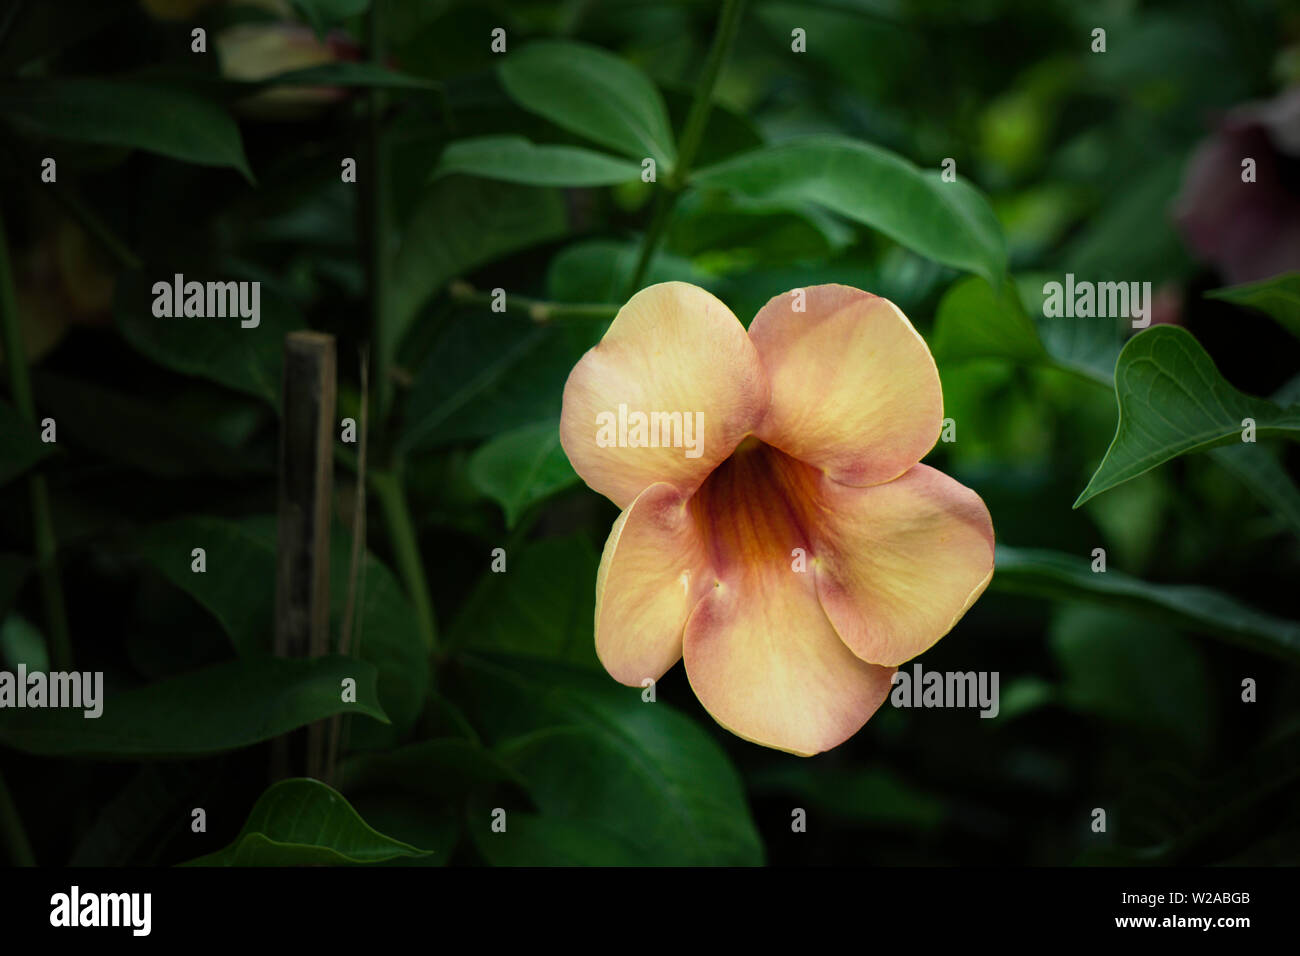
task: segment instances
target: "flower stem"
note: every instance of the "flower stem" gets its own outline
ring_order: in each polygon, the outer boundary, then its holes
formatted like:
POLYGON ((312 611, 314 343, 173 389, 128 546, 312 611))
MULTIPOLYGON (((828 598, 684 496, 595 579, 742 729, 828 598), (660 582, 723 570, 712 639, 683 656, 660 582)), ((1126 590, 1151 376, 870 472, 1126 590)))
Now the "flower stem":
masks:
MULTIPOLYGON (((390 260, 388 238, 390 222, 385 186, 388 177, 383 132, 383 113, 387 97, 377 86, 369 91, 367 115, 367 156, 370 167, 361 174, 365 177, 364 211, 365 243, 368 255, 367 273, 375 371, 375 419, 381 433, 388 420, 393 386, 390 372, 397 343, 388 341, 393 332, 389 309, 390 260)), ((382 65, 384 56, 383 41, 383 0, 373 0, 369 11, 368 28, 369 55, 372 63, 382 65)))
POLYGON ((644 237, 636 266, 625 292, 624 299, 629 298, 640 289, 663 236, 677 201, 679 193, 669 185, 657 194, 650 224, 644 237))
POLYGON ((89 207, 68 189, 55 184, 52 193, 53 197, 65 207, 82 226, 122 268, 134 271, 142 268, 143 264, 140 259, 120 237, 89 207))
POLYGON ((691 167, 703 139, 718 75, 736 36, 745 0, 724 0, 712 46, 695 90, 693 100, 679 142, 677 161, 655 203, 650 224, 645 235, 636 267, 628 286, 626 298, 640 289, 670 220, 679 195, 686 185, 691 167))
POLYGON ((745 0, 725 0, 712 47, 697 86, 692 104, 679 142, 678 161, 669 178, 670 185, 676 190, 684 188, 692 163, 703 139, 712 102, 712 96, 719 73, 737 33, 745 0))
POLYGON ((419 553, 415 529, 402 483, 397 475, 388 471, 371 471, 369 484, 381 507, 387 524, 397 566, 415 610, 417 626, 428 650, 431 654, 436 650, 437 642, 436 626, 422 561, 419 553))
MULTIPOLYGON (((37 567, 45 608, 52 670, 65 671, 71 668, 71 650, 65 606, 57 563, 57 544, 46 482, 43 475, 33 474, 28 481, 37 567)), ((21 418, 34 429, 37 423, 35 407, 30 384, 3 219, 0 217, 0 327, 7 364, 11 396, 21 418)))
MULTIPOLYGON (((508 311, 526 312, 531 319, 539 324, 561 319, 610 319, 618 312, 618 305, 601 303, 568 303, 547 301, 511 293, 505 297, 505 306, 508 311)), ((479 291, 469 284, 461 280, 455 280, 449 284, 448 291, 452 300, 466 304, 493 305, 495 300, 492 294, 479 291)))

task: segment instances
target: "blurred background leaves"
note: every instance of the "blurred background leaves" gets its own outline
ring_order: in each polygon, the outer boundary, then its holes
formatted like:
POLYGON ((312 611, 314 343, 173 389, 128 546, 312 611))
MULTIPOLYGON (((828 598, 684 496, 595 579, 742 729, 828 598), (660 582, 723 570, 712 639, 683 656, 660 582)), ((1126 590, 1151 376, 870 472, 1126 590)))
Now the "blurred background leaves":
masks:
POLYGON ((1296 862, 1299 513, 1295 444, 1267 433, 1265 417, 1292 422, 1300 389, 1295 303, 1300 11, 1280 3, 843 0, 810 4, 749 0, 713 69, 723 6, 705 1, 26 0, 0 10, 0 207, 7 246, 6 397, 0 404, 0 648, 4 668, 36 667, 62 652, 47 585, 56 558, 75 667, 105 672, 107 707, 99 722, 55 711, 0 711, 0 761, 39 863, 643 864, 1296 862), (635 287, 670 278, 706 286, 747 322, 770 296, 823 281, 852 284, 895 300, 932 346, 957 434, 927 458, 982 494, 999 534, 998 569, 989 592, 923 660, 926 669, 999 671, 1002 713, 883 708, 851 742, 809 761, 754 747, 717 728, 675 668, 648 693, 609 680, 591 646, 595 570, 616 509, 581 485, 558 445, 556 425, 565 376, 635 287), (366 476, 355 444, 336 443, 331 631, 341 651, 354 527, 366 528, 348 655, 307 662, 270 659, 275 570, 275 468, 283 334, 306 326, 338 337, 340 417, 361 418, 363 348, 371 355, 366 476), (1152 282, 1152 328, 1136 336, 1125 320, 1045 318, 1042 287, 1070 272, 1082 279, 1152 282), (149 287, 175 276, 262 282, 261 324, 154 318, 149 287), (268 738, 343 711, 331 780, 268 782, 268 738), (333 689, 344 674, 359 679, 358 705, 340 705, 333 689), (1257 445, 1234 440, 1248 410, 1260 420, 1257 445), (1241 156, 1258 160, 1257 182, 1241 183, 1241 156), (1113 823, 1103 835, 1088 826, 1098 805, 1113 823), (57 420, 58 443, 41 442, 42 418, 57 420), (1139 410, 1168 434, 1132 430, 1139 410), (207 809, 208 832, 191 830, 192 807, 207 809), (791 832, 793 809, 808 810, 808 832, 791 832), (207 572, 191 572, 192 548, 206 548, 207 572))

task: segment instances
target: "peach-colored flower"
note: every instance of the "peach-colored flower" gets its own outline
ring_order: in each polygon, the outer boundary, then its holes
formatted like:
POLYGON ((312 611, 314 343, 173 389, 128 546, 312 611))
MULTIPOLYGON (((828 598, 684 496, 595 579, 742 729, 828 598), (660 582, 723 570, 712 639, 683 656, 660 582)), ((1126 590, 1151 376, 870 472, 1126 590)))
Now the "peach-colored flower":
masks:
POLYGON ((973 604, 993 576, 993 528, 979 495, 920 461, 940 436, 943 401, 937 370, 924 341, 892 302, 848 286, 822 285, 773 297, 747 331, 723 302, 698 287, 674 281, 643 289, 621 309, 601 341, 579 361, 566 383, 560 431, 563 448, 580 477, 622 509, 606 543, 596 581, 596 654, 612 677, 632 687, 660 677, 682 657, 695 695, 720 724, 747 740, 801 755, 823 752, 852 736, 886 699, 896 667, 935 644, 973 604), (657 447, 626 447, 648 441, 633 412, 703 414, 704 440, 693 458, 671 428, 660 432, 657 447), (631 424, 613 441, 597 427, 617 414, 631 424))

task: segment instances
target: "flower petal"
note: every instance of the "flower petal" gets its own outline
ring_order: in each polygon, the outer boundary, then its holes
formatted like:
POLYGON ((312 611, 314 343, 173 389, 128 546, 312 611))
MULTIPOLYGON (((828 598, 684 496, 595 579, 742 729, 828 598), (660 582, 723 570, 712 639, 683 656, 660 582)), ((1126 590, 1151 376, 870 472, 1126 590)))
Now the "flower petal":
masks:
POLYGON ((687 622, 683 647, 688 679, 703 705, 725 728, 753 742, 808 756, 835 746, 856 732, 886 699, 893 670, 869 664, 854 656, 839 638, 819 603, 807 534, 809 489, 824 477, 814 469, 752 439, 711 475, 690 503, 708 546, 716 583, 698 603, 687 622))
POLYGON ((671 485, 657 482, 644 490, 616 521, 607 540, 597 576, 596 591, 595 634, 597 655, 610 675, 628 686, 640 686, 645 678, 657 680, 681 658, 683 630, 690 611, 713 583, 703 545, 687 508, 687 499, 671 485))
POLYGON ((925 343, 900 310, 887 300, 844 285, 819 285, 773 297, 758 314, 748 330, 770 379, 771 395, 769 410, 755 434, 765 442, 826 471, 835 480, 858 487, 894 479, 920 460, 938 439, 942 420, 942 394, 936 366, 925 343), (794 311, 801 290, 805 311, 794 311))
POLYGON ((896 480, 867 488, 852 488, 824 478, 816 493, 820 518, 813 529, 817 587, 824 609, 844 643, 862 660, 893 667, 925 651, 949 631, 985 589, 993 574, 994 535, 989 512, 977 493, 929 466, 917 465, 896 480))
POLYGON ((576 364, 565 387, 560 433, 563 447, 577 473, 593 488, 625 509, 647 486, 657 481, 669 482, 685 493, 692 492, 756 425, 766 405, 768 388, 758 356, 742 325, 724 304, 703 289, 680 281, 653 285, 637 293, 619 312, 603 339, 576 364), (635 415, 677 415, 677 419, 655 417, 638 435, 635 415), (638 444, 638 438, 660 447, 625 447, 638 444))
POLYGON ((856 733, 887 698, 894 669, 866 663, 851 653, 837 635, 818 602, 812 574, 794 572, 788 567, 719 586, 699 603, 687 624, 684 643, 686 671, 694 692, 711 715, 726 729, 752 742, 806 757, 835 747, 856 733))

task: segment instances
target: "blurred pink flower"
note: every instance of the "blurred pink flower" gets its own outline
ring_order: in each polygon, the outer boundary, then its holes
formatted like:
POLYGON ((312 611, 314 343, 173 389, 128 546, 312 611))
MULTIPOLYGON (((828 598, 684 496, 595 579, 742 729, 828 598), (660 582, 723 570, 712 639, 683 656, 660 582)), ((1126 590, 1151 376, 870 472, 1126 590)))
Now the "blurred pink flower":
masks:
MULTIPOLYGON (((344 61, 354 61, 360 59, 360 49, 346 34, 336 31, 320 41, 309 27, 291 23, 249 23, 230 27, 217 35, 215 42, 223 76, 234 80, 259 81, 288 72, 344 61)), ((247 115, 264 118, 301 118, 347 96, 348 90, 340 87, 284 85, 263 90, 239 103, 239 110, 247 115)))
POLYGON ((1300 268, 1300 184, 1296 173, 1300 166, 1300 87, 1294 87, 1270 101, 1242 105, 1225 114, 1214 134, 1199 145, 1188 164, 1174 215, 1187 243, 1201 259, 1215 266, 1229 284, 1252 281, 1300 268), (1243 182, 1243 160, 1255 161, 1255 182, 1243 182))
POLYGON ((1151 320, 1152 324, 1183 325, 1182 319, 1184 304, 1184 294, 1180 285, 1173 282, 1168 282, 1163 284, 1155 291, 1154 300, 1151 307, 1152 311, 1151 320))

